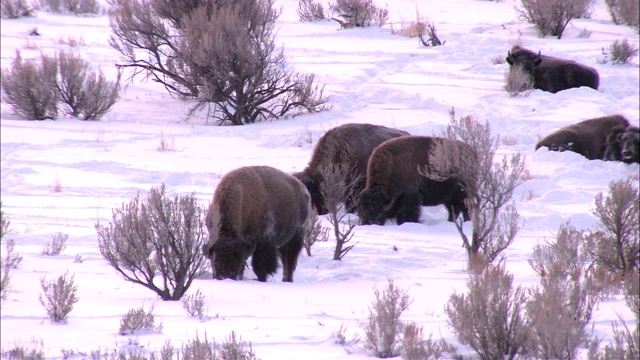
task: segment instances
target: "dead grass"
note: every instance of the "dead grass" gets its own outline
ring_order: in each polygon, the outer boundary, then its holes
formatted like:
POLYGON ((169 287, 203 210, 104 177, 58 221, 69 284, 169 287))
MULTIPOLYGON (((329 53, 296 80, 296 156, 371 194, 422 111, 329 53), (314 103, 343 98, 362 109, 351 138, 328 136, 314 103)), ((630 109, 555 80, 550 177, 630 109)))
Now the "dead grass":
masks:
POLYGON ((501 143, 506 146, 512 146, 517 144, 519 136, 515 135, 515 136, 506 135, 500 137, 501 143))
POLYGON ((61 36, 58 39, 58 43, 62 44, 66 44, 70 46, 71 47, 83 46, 85 45, 85 41, 83 37, 81 36, 77 37, 69 36, 65 38, 61 36))
POLYGON ((34 50, 38 49, 39 47, 36 41, 34 41, 28 38, 29 39, 26 39, 22 46, 23 49, 34 50))
POLYGON ((49 185, 50 189, 51 192, 58 193, 62 192, 62 188, 61 181, 57 174, 56 175, 52 184, 49 185))
POLYGON ((175 146, 175 140, 173 137, 169 139, 165 137, 163 132, 162 131, 160 142, 158 148, 159 151, 176 151, 175 146))

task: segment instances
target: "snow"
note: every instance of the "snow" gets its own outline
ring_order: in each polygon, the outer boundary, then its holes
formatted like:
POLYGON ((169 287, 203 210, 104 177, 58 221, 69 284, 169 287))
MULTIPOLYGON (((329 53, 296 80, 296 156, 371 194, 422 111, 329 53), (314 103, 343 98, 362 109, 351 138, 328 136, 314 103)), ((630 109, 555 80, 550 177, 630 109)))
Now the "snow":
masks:
MULTIPOLYGON (((376 289, 384 289, 389 278, 415 300, 401 319, 422 324, 425 333, 458 345, 443 309, 451 294, 466 291, 466 256, 458 234, 443 207, 424 208, 420 224, 361 226, 355 228, 354 247, 342 261, 332 261, 334 241, 315 244, 312 257, 301 254, 293 283, 281 283, 281 273, 260 284, 249 270, 244 281, 212 281, 210 272, 195 280, 187 294, 200 290, 205 297, 208 316, 204 321, 188 317, 180 302, 163 302, 147 289, 122 280, 102 257, 97 247, 96 222, 109 223, 112 209, 164 182, 170 195, 195 193, 200 205, 207 206, 221 177, 234 168, 251 165, 269 165, 290 173, 305 168, 317 139, 330 128, 350 122, 378 124, 403 129, 415 135, 438 135, 447 124, 452 106, 458 116, 471 115, 490 123, 493 133, 517 139, 516 145, 500 145, 499 155, 523 153, 532 178, 517 189, 513 199, 525 224, 513 245, 505 251, 507 268, 519 286, 535 286, 539 281, 527 262, 536 243, 550 240, 560 226, 568 221, 579 229, 593 229, 597 223, 591 212, 596 194, 606 192, 610 180, 638 178, 638 165, 586 159, 577 154, 533 150, 538 139, 561 127, 590 118, 619 113, 638 126, 640 90, 638 66, 602 64, 602 48, 624 37, 637 46, 640 40, 632 28, 612 24, 603 0, 597 0, 591 19, 574 19, 561 39, 537 37, 534 27, 517 19, 513 1, 439 0, 424 2, 397 0, 388 4, 391 23, 415 19, 415 9, 435 23, 444 47, 422 48, 417 40, 391 35, 390 25, 341 31, 336 21, 298 22, 295 0, 276 0, 283 12, 278 21, 277 41, 284 46, 289 63, 299 72, 313 72, 333 105, 330 111, 235 127, 214 126, 201 112, 185 120, 188 105, 170 97, 161 85, 137 79, 123 90, 121 99, 101 121, 86 121, 65 117, 52 121, 26 121, 15 116, 9 104, 1 103, 1 205, 13 229, 3 240, 13 239, 24 260, 11 274, 11 292, 1 308, 1 343, 4 350, 42 340, 47 359, 62 358, 62 349, 86 352, 119 348, 133 339, 150 351, 158 351, 168 338, 175 347, 199 335, 222 341, 232 330, 249 342, 260 359, 365 359, 371 356, 358 344, 348 352, 336 343, 335 333, 345 325, 347 339, 362 331, 376 289), (525 96, 512 98, 502 89, 508 65, 492 63, 519 41, 525 47, 590 65, 600 72, 601 89, 579 88, 552 94, 536 90, 525 96), (66 324, 51 324, 38 300, 41 278, 53 279, 65 273, 74 274, 79 298, 66 324), (153 306, 163 332, 125 336, 117 335, 121 318, 132 308, 153 306), (42 256, 42 248, 59 232, 69 235, 66 249, 60 256, 42 256), (158 151, 162 137, 175 145, 175 151, 158 151), (577 37, 584 28, 591 31, 590 37, 577 37), (57 180, 63 191, 50 191, 57 180)), ((38 11, 36 17, 1 21, 1 66, 8 68, 18 48, 26 59, 63 49, 75 51, 111 77, 120 56, 108 45, 110 30, 107 15, 80 17, 38 11), (84 44, 73 48, 63 43, 67 38, 84 39, 84 44), (40 37, 27 35, 36 26, 40 37)), ((594 315, 594 334, 609 342, 612 323, 619 315, 629 323, 633 318, 620 294, 602 301, 594 315)), ((463 355, 473 351, 459 345, 463 355)))

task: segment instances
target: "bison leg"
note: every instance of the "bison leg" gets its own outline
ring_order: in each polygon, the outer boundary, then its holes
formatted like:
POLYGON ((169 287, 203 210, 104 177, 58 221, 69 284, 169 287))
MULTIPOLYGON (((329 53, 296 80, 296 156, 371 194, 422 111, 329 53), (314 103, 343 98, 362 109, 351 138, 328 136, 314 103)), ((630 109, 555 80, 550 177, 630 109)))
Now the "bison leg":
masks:
POLYGON ((305 230, 301 228, 291 240, 279 248, 280 253, 283 266, 283 273, 282 282, 293 282, 293 275, 295 270, 297 266, 298 257, 300 253, 303 246, 304 231, 305 230))
POLYGON ((422 196, 417 192, 413 193, 406 193, 401 195, 396 201, 394 209, 397 224, 400 225, 405 222, 419 222, 421 212, 422 196))
POLYGON ((278 265, 278 255, 276 246, 272 242, 262 239, 256 242, 256 247, 253 253, 252 260, 252 268, 258 279, 257 281, 266 282, 267 276, 271 275, 277 271, 278 265))

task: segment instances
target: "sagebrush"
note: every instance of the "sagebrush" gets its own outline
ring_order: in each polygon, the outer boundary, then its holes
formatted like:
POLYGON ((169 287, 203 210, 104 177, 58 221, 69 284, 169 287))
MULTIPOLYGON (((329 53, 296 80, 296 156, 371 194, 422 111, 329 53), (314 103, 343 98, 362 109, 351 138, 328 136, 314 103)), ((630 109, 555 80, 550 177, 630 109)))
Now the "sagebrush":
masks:
POLYGON ((287 62, 283 49, 276 46, 275 33, 275 22, 281 13, 274 6, 274 0, 209 0, 190 2, 182 2, 180 7, 170 0, 113 0, 110 14, 110 23, 113 33, 109 41, 110 45, 123 56, 117 67, 131 70, 130 82, 138 75, 162 84, 169 93, 185 101, 196 100, 188 115, 200 109, 208 109, 208 115, 220 124, 242 125, 282 117, 288 114, 303 111, 314 112, 328 109, 327 99, 323 94, 323 88, 315 84, 315 74, 301 74, 293 71, 287 62))
POLYGON ((126 315, 121 318, 119 332, 120 335, 130 335, 141 331, 154 332, 158 333, 162 331, 162 322, 156 323, 154 308, 152 305, 147 311, 143 307, 130 309, 126 315))
POLYGON ((521 0, 522 8, 516 8, 519 18, 534 25, 541 36, 553 35, 560 39, 564 32, 570 21, 575 18, 582 18, 590 16, 590 12, 595 0, 521 0))
POLYGON ((369 309, 368 320, 364 323, 365 338, 364 348, 377 357, 382 358, 388 358, 396 356, 400 354, 401 343, 400 334, 402 333, 403 323, 399 317, 405 312, 413 301, 407 291, 399 288, 394 284, 393 280, 389 279, 387 286, 381 293, 377 288, 375 291, 375 299, 369 309))
POLYGON ((481 275, 473 275, 467 283, 468 293, 451 295, 445 309, 448 319, 448 323, 454 331, 459 342, 470 347, 483 359, 516 359, 519 353, 523 350, 528 338, 531 323, 525 315, 524 306, 527 298, 525 288, 513 286, 513 276, 506 271, 504 264, 488 266, 481 275))
POLYGON ((66 322, 70 313, 75 305, 79 300, 77 296, 77 287, 74 283, 75 274, 68 278, 66 272, 55 280, 47 281, 45 276, 40 279, 41 286, 43 293, 40 294, 39 299, 47 314, 50 320, 54 322, 66 322))
POLYGON ((164 183, 160 188, 152 188, 149 192, 146 200, 140 200, 140 192, 127 204, 123 203, 120 208, 113 209, 112 221, 108 225, 96 224, 100 252, 110 265, 126 280, 143 286, 153 291, 164 300, 179 300, 197 277, 204 273, 206 259, 201 249, 209 237, 204 224, 205 207, 197 205, 195 194, 185 195, 177 195, 172 199, 166 195, 164 183))
POLYGON ((379 7, 371 0, 336 0, 336 3, 331 3, 330 8, 334 15, 331 19, 336 21, 340 24, 341 28, 366 27, 373 25, 383 26, 389 18, 388 11, 387 9, 379 7))

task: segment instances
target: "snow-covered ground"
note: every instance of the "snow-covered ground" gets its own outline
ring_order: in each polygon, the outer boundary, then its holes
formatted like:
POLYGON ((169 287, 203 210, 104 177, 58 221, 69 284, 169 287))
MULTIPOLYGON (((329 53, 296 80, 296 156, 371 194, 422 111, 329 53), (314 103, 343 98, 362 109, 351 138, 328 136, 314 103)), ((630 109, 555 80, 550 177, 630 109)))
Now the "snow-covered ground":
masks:
MULTIPOLYGON (((1 206, 13 229, 3 240, 14 239, 23 264, 11 272, 11 292, 1 308, 1 343, 4 350, 42 340, 47 358, 61 358, 61 349, 83 351, 116 349, 134 339, 148 350, 158 351, 168 338, 176 347, 199 334, 221 341, 233 330, 252 343, 254 351, 260 359, 362 359, 370 357, 361 346, 352 347, 350 355, 335 341, 335 333, 345 325, 347 339, 362 331, 376 289, 383 289, 391 278, 415 300, 402 318, 423 325, 425 334, 457 344, 443 309, 452 292, 466 292, 466 255, 457 232, 443 207, 423 208, 422 224, 357 226, 354 239, 357 244, 342 261, 332 261, 334 242, 315 244, 312 257, 302 254, 292 283, 282 283, 280 272, 266 283, 254 281, 214 281, 208 273, 195 281, 187 293, 203 292, 209 317, 205 322, 188 317, 180 302, 162 302, 152 292, 121 279, 98 252, 95 224, 110 222, 112 209, 164 182, 170 194, 195 193, 200 203, 206 207, 221 176, 235 168, 248 165, 269 165, 291 173, 305 168, 317 139, 330 128, 349 122, 378 124, 402 129, 416 135, 438 134, 447 125, 451 106, 460 117, 469 114, 490 123, 493 133, 517 139, 515 145, 500 145, 499 154, 523 153, 532 177, 516 190, 514 199, 525 225, 506 254, 506 265, 518 285, 533 286, 539 281, 527 262, 536 243, 551 239, 560 225, 568 222, 580 229, 591 229, 597 224, 591 212, 596 194, 606 191, 610 180, 638 177, 638 165, 588 160, 577 154, 533 150, 538 139, 559 128, 585 119, 619 113, 637 125, 640 112, 640 90, 638 65, 601 64, 602 49, 624 37, 637 46, 640 40, 633 29, 611 23, 603 0, 597 0, 591 19, 573 19, 561 40, 538 37, 532 25, 518 21, 512 0, 501 2, 471 0, 391 1, 388 5, 391 23, 415 19, 415 9, 434 23, 445 46, 424 48, 415 40, 392 35, 388 26, 341 30, 335 21, 298 22, 296 0, 277 0, 284 10, 278 21, 277 41, 284 46, 289 63, 298 71, 315 73, 334 107, 329 111, 237 127, 221 127, 208 124, 204 113, 184 121, 188 105, 172 98, 159 84, 136 81, 125 88, 120 100, 102 120, 87 122, 65 117, 52 121, 26 121, 15 116, 10 105, 1 103, 1 206), (511 97, 502 89, 508 64, 493 64, 517 42, 532 50, 577 61, 598 69, 601 89, 579 88, 552 94, 536 90, 523 97, 511 97), (65 325, 50 323, 38 299, 41 278, 53 279, 66 272, 75 275, 79 300, 65 325), (139 306, 154 306, 157 318, 163 322, 163 332, 129 336, 117 335, 122 315, 139 306), (60 256, 41 255, 43 247, 59 232, 69 235, 68 246, 60 256), (158 151, 162 137, 173 142, 176 151, 158 151), (62 192, 51 192, 52 186, 59 181, 62 192), (592 33, 588 38, 577 36, 585 29, 592 33), (312 134, 312 144, 306 141, 308 131, 312 134), (73 262, 78 254, 84 262, 73 262)), ((76 17, 38 11, 36 17, 1 21, 1 66, 7 69, 18 48, 26 59, 62 49, 76 52, 111 76, 119 56, 108 44, 110 30, 107 16, 76 17), (75 48, 65 44, 70 38, 84 41, 75 48), (41 37, 27 35, 36 26, 41 37)), ((613 319, 633 320, 620 295, 603 300, 594 314, 594 334, 609 340, 613 319)))

